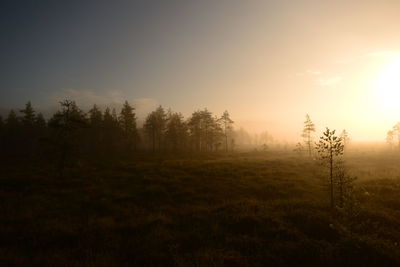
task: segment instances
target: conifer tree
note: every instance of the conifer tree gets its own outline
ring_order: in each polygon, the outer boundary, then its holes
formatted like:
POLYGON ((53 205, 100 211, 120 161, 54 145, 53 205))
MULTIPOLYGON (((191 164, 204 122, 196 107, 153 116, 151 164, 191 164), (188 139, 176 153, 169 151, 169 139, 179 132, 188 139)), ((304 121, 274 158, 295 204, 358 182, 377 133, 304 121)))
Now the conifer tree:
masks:
POLYGON ((334 166, 337 157, 343 154, 344 146, 341 137, 335 136, 335 130, 331 130, 327 127, 326 130, 320 138, 319 142, 317 143, 316 148, 318 152, 323 163, 324 163, 328 166, 329 172, 330 200, 331 208, 334 209, 334 166))
POLYGON ((34 125, 35 121, 35 111, 34 111, 30 101, 28 101, 24 109, 20 110, 21 113, 23 113, 22 122, 24 127, 31 127, 34 125))
POLYGON ((126 145, 127 150, 129 151, 133 149, 136 149, 137 141, 138 134, 137 133, 136 116, 134 112, 134 108, 127 102, 129 101, 125 101, 121 110, 118 120, 123 133, 124 138, 126 145))
POLYGON ((234 121, 232 121, 228 112, 229 111, 224 111, 224 112, 219 120, 222 124, 222 128, 225 141, 225 151, 228 152, 228 136, 232 131, 233 130, 232 123, 233 125, 234 121))

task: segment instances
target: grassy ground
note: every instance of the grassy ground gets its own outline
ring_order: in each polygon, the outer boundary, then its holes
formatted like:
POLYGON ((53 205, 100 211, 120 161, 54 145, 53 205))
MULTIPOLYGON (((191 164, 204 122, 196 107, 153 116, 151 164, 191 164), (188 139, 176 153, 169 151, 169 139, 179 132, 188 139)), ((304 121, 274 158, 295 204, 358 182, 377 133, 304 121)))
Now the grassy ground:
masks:
POLYGON ((359 204, 357 215, 350 220, 329 210, 328 196, 323 170, 313 161, 297 158, 288 153, 248 153, 220 157, 173 159, 151 159, 81 167, 68 170, 63 180, 56 178, 52 169, 35 164, 24 164, 9 160, 2 160, 0 178, 0 265, 9 266, 322 266, 395 266, 400 264, 400 181, 396 161, 391 157, 384 160, 380 154, 368 155, 360 154, 349 156, 348 162, 353 173, 359 177, 356 186, 356 193, 359 204))

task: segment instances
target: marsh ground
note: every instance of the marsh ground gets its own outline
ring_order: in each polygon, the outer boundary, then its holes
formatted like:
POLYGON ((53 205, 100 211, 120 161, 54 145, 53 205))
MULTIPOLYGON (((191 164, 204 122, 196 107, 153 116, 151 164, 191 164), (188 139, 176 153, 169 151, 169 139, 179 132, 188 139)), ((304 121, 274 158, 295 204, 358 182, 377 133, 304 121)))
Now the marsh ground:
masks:
POLYGON ((239 153, 228 155, 169 157, 145 157, 113 163, 83 164, 68 170, 62 179, 56 178, 53 168, 32 162, 28 164, 14 159, 2 159, 0 178, 0 265, 7 266, 322 266, 387 266, 400 264, 400 175, 399 158, 395 153, 389 154, 381 152, 352 152, 346 160, 352 175, 358 176, 355 193, 359 204, 356 215, 349 219, 330 211, 324 170, 315 161, 297 157, 291 152, 265 152, 239 153))

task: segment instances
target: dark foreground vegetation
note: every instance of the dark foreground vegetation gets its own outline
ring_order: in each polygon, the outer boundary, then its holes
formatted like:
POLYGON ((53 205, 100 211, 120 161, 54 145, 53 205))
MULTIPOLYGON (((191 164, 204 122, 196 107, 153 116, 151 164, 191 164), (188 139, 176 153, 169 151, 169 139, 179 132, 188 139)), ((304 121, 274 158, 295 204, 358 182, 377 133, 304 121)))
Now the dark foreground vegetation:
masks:
POLYGON ((339 210, 331 211, 325 169, 319 167, 315 161, 294 156, 292 152, 272 152, 200 155, 189 154, 179 157, 145 155, 120 161, 99 161, 95 164, 83 161, 67 167, 63 176, 59 178, 56 166, 33 160, 27 162, 8 157, 1 160, 0 189, 0 262, 2 266, 366 266, 395 266, 400 264, 400 198, 400 180, 397 156, 358 152, 348 158, 348 162, 358 179, 354 188, 358 203, 352 216, 339 210))
POLYGON ((326 129, 316 144, 314 140, 315 126, 307 114, 302 136, 305 142, 296 144, 295 149, 275 143, 267 133, 253 145, 252 152, 243 152, 246 138, 243 130, 235 131, 228 111, 217 117, 206 109, 193 112, 189 118, 159 107, 148 115, 141 127, 137 126, 134 110, 126 101, 119 111, 106 108, 104 112, 95 105, 86 113, 72 101, 65 100, 58 111, 47 120, 28 103, 17 113, 12 110, 4 120, 0 118, 0 265, 5 266, 400 266, 400 198, 400 155, 394 148, 374 151, 348 146, 348 136, 345 130, 339 137, 334 130, 326 129))

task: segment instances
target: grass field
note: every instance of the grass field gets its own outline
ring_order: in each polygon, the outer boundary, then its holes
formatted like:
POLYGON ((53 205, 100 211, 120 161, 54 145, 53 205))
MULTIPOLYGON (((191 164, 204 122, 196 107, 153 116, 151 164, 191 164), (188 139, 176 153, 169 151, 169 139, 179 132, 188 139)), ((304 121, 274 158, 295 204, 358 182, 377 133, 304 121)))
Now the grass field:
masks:
POLYGON ((374 153, 355 153, 348 156, 347 162, 352 174, 358 176, 355 187, 358 203, 357 214, 349 220, 329 209, 329 195, 324 171, 315 161, 299 158, 288 152, 256 152, 221 156, 187 157, 179 159, 155 158, 128 161, 110 164, 83 165, 68 170, 64 178, 57 178, 52 168, 33 163, 27 164, 13 160, 2 160, 0 178, 0 265, 5 266, 351 266, 395 266, 400 264, 400 174, 399 157, 374 153))

